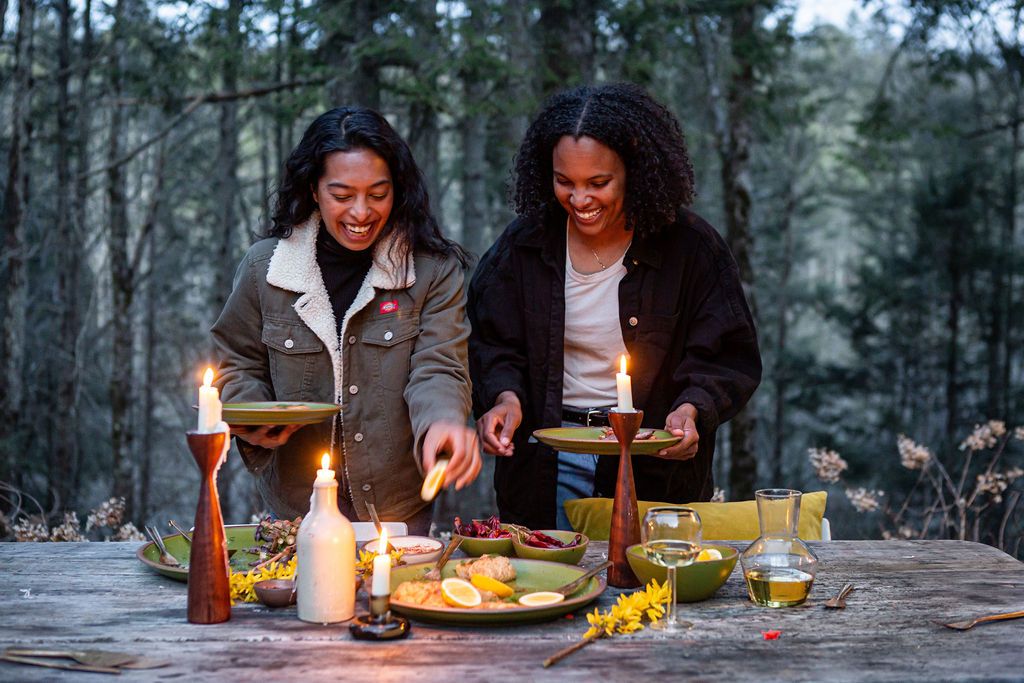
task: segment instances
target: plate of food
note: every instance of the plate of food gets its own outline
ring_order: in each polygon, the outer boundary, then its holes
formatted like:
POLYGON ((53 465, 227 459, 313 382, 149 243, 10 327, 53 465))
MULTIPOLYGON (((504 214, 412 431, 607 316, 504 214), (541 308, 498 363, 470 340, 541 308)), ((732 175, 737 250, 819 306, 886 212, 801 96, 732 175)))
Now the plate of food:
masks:
MULTIPOLYGON (((600 455, 619 455, 619 445, 611 427, 560 427, 535 430, 532 434, 537 440, 559 451, 600 455)), ((682 438, 662 429, 641 428, 631 446, 631 454, 652 455, 663 449, 676 445, 682 438)))
POLYGON ((224 403, 222 409, 222 419, 230 425, 243 426, 261 426, 302 425, 318 423, 335 416, 341 410, 338 405, 327 403, 319 403, 278 401, 269 402, 224 403))
POLYGON ((601 595, 607 584, 602 576, 589 577, 581 587, 566 596, 553 592, 586 575, 587 570, 577 566, 554 562, 486 555, 482 557, 450 561, 441 572, 441 580, 426 580, 426 574, 434 565, 430 563, 394 567, 391 576, 391 609, 420 621, 455 624, 500 625, 551 620, 585 606, 601 595))

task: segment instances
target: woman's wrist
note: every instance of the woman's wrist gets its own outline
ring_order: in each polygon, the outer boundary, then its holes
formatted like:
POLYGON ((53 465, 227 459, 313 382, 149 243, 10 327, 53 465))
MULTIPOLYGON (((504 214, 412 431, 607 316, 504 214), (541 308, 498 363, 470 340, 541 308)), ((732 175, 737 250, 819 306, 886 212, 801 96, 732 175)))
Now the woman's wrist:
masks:
POLYGON ((504 404, 513 405, 518 408, 521 408, 521 403, 518 396, 514 391, 507 390, 500 393, 495 400, 495 407, 504 404))

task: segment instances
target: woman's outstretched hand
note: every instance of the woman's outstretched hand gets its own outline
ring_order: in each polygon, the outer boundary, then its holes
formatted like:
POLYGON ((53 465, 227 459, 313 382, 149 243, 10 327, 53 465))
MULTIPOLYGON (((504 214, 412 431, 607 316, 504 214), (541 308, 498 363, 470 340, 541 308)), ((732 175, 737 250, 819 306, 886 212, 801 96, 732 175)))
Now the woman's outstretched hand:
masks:
POLYGON ((659 451, 656 456, 667 459, 686 460, 693 458, 698 451, 699 436, 696 425, 697 409, 692 404, 684 403, 667 416, 665 429, 674 435, 683 437, 681 441, 672 447, 659 451))
POLYGON ((515 431, 522 422, 522 408, 518 397, 513 391, 506 391, 499 394, 493 408, 483 415, 476 423, 477 432, 483 444, 484 451, 493 455, 511 456, 515 450, 512 441, 515 431))
POLYGON ((285 444, 293 433, 305 425, 278 425, 272 426, 249 427, 245 426, 230 426, 231 434, 253 445, 269 449, 277 448, 285 444))
POLYGON ((474 480, 481 470, 482 462, 476 433, 465 425, 452 422, 439 421, 432 424, 425 435, 422 450, 422 463, 424 471, 428 473, 442 454, 448 455, 449 463, 445 472, 445 483, 455 483, 455 489, 459 490, 474 480))

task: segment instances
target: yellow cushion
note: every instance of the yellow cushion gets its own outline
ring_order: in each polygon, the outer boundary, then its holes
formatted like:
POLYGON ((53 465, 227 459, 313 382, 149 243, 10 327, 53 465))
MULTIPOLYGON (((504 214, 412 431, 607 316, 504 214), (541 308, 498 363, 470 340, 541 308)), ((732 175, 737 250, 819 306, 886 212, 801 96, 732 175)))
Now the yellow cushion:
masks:
MULTIPOLYGON (((698 512, 701 518, 703 538, 711 540, 755 540, 760 534, 756 501, 739 501, 720 503, 705 502, 686 504, 698 512)), ((565 510, 574 530, 584 534, 593 540, 608 540, 613 501, 608 498, 584 498, 566 501, 565 510)), ((802 540, 821 540, 821 526, 826 506, 827 494, 824 490, 802 494, 798 533, 802 540)), ((650 507, 671 504, 639 500, 638 506, 641 519, 650 507)))

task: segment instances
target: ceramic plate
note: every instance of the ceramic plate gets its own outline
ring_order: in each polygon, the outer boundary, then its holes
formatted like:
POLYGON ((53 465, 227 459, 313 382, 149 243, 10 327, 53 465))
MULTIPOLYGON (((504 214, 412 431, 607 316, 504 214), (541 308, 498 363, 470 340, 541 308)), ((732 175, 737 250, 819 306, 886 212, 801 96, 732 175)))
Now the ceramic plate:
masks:
MULTIPOLYGON (((602 441, 603 427, 562 427, 535 430, 532 434, 537 440, 558 450, 566 452, 602 455, 619 455, 619 445, 617 441, 602 441)), ((645 440, 634 441, 631 448, 631 453, 649 455, 654 454, 663 449, 676 444, 683 438, 659 429, 654 431, 654 438, 645 440)))
POLYGON ((340 407, 334 404, 324 403, 292 402, 251 402, 249 403, 228 403, 223 405, 222 419, 230 425, 249 426, 312 424, 327 420, 340 411, 340 407))
MULTIPOLYGON (((605 590, 606 584, 602 576, 590 578, 586 585, 559 604, 539 607, 518 607, 495 610, 484 610, 468 608, 429 607, 391 600, 392 609, 414 619, 430 622, 456 624, 499 625, 547 621, 581 608, 594 600, 605 590)), ((517 579, 511 584, 516 590, 518 595, 536 591, 553 590, 571 582, 588 571, 580 567, 561 563, 513 558, 511 562, 517 573, 517 579)), ((421 577, 433 567, 432 563, 394 567, 391 576, 391 587, 393 592, 401 582, 421 577)), ((461 561, 453 560, 446 565, 442 572, 442 578, 457 576, 455 568, 461 561)))
MULTIPOLYGON (((255 535, 256 525, 227 525, 225 529, 231 569, 235 571, 246 571, 252 567, 248 564, 258 558, 255 554, 242 551, 256 546, 255 535)), ((187 569, 165 565, 160 562, 158 549, 151 541, 138 548, 136 555, 140 561, 155 572, 179 581, 187 582, 188 576, 187 569)), ((190 545, 178 534, 162 537, 169 553, 182 563, 187 563, 190 555, 190 545)), ((370 522, 352 522, 356 543, 360 544, 378 537, 375 525, 370 522)), ((393 538, 401 538, 407 534, 407 525, 403 522, 383 522, 384 527, 393 538)))

